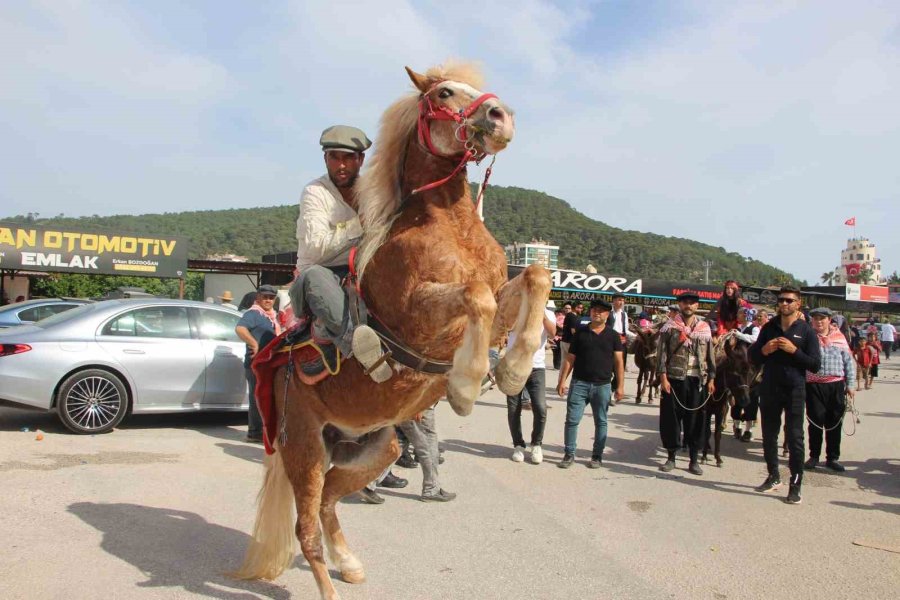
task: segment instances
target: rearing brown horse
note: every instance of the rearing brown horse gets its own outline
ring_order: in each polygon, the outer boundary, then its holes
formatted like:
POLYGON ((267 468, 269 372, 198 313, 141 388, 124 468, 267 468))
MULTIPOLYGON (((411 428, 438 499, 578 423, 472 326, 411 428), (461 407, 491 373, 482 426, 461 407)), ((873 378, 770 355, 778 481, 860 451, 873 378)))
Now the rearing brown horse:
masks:
POLYGON ((365 231, 358 262, 362 294, 371 313, 392 336, 420 360, 416 369, 394 363, 395 374, 389 381, 376 385, 353 360, 346 362, 337 376, 310 387, 278 370, 274 381, 276 413, 283 421, 287 442, 276 441, 274 455, 268 456, 253 538, 243 565, 236 576, 244 578, 276 578, 292 561, 294 532, 316 579, 322 599, 339 598, 325 566, 322 536, 343 579, 354 584, 364 580, 364 568, 348 547, 335 512, 336 501, 371 482, 400 455, 392 425, 409 419, 446 395, 454 411, 463 416, 470 413, 489 368, 488 351, 508 329, 517 331, 516 340, 496 369, 497 384, 505 394, 519 393, 531 370, 531 357, 539 346, 543 312, 551 287, 548 271, 534 264, 507 282, 505 254, 475 212, 464 164, 503 150, 514 135, 513 113, 492 94, 482 94, 480 75, 469 65, 453 65, 419 74, 407 69, 417 92, 400 99, 384 113, 373 159, 356 190, 365 231), (294 529, 293 504, 298 512, 294 529))

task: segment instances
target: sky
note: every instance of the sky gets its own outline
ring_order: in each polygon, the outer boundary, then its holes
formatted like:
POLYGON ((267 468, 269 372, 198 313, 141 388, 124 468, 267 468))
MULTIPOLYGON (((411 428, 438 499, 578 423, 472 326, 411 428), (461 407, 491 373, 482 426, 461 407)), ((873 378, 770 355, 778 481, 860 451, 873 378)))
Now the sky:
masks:
POLYGON ((578 211, 618 228, 690 238, 773 264, 813 283, 839 263, 841 249, 854 231, 843 222, 856 216, 856 234, 876 242, 885 273, 900 269, 900 14, 894 1, 733 2, 573 0, 418 1, 154 1, 23 0, 0 3, 0 39, 6 52, 0 68, 0 217, 37 212, 41 217, 153 213, 295 204, 305 183, 325 172, 317 139, 324 128, 337 122, 359 126, 374 139, 382 110, 410 88, 404 65, 419 71, 453 58, 479 61, 484 68, 487 88, 516 110, 517 137, 497 159, 491 183, 535 189, 566 200, 578 211))

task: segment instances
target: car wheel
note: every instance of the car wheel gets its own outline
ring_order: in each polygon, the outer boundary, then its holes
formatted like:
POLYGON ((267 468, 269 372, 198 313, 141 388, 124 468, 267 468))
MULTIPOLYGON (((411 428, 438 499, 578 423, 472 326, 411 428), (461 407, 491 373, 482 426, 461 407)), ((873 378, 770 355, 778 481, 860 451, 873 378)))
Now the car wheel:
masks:
POLYGON ((57 412, 63 424, 74 433, 83 434, 95 434, 109 432, 120 423, 127 413, 128 401, 126 389, 120 378, 108 371, 97 369, 91 369, 76 373, 64 380, 60 388, 57 401, 57 412))

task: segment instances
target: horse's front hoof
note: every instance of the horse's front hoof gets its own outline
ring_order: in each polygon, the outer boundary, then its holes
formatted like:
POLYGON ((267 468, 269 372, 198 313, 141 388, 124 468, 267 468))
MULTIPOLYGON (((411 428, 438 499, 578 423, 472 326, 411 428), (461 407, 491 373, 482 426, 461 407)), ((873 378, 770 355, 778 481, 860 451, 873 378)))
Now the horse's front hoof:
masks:
POLYGON ((529 371, 522 374, 518 374, 512 371, 504 358, 498 365, 495 371, 495 377, 498 387, 502 393, 508 396, 517 396, 522 390, 531 372, 529 371))

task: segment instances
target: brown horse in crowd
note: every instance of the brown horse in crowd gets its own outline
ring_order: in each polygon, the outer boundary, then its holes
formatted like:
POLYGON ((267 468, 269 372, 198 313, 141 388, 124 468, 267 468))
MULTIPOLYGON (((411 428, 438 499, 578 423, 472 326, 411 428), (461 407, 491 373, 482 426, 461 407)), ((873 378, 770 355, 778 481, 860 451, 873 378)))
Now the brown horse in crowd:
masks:
POLYGON ((654 391, 658 389, 660 384, 657 375, 658 344, 660 333, 659 326, 646 330, 633 325, 631 329, 636 335, 630 350, 634 357, 634 362, 638 369, 636 404, 642 403, 642 395, 644 390, 648 390, 648 403, 652 404, 654 391))
POLYGON ((705 433, 705 442, 701 461, 706 463, 709 451, 713 449, 717 467, 721 467, 723 463, 720 452, 721 440, 729 410, 736 403, 745 407, 749 402, 753 386, 757 384, 758 367, 753 365, 748 356, 749 344, 731 335, 726 334, 715 344, 716 362, 715 392, 707 401, 703 410, 705 433), (714 422, 714 448, 710 447, 710 439, 713 435, 710 426, 711 417, 714 422))
POLYGON ((373 157, 356 188, 365 233, 357 260, 361 291, 371 315, 416 359, 411 367, 397 364, 398 352, 390 359, 395 375, 385 383, 375 384, 354 360, 345 361, 338 375, 310 387, 278 370, 274 382, 276 412, 284 424, 273 455, 267 456, 254 533, 245 561, 236 576, 244 578, 275 578, 293 562, 295 533, 324 600, 339 598, 325 564, 323 537, 331 560, 347 583, 364 581, 364 568, 348 547, 335 512, 336 502, 371 482, 400 455, 392 425, 410 419, 446 396, 457 415, 469 415, 489 369, 488 352, 509 329, 517 332, 516 339, 495 370, 497 385, 506 395, 518 394, 531 371, 531 360, 540 343, 543 316, 551 285, 548 270, 534 264, 509 281, 504 252, 476 213, 464 164, 503 150, 514 135, 512 111, 493 95, 480 92, 481 76, 468 64, 429 69, 424 75, 406 69, 416 91, 400 99, 384 113, 373 157))

